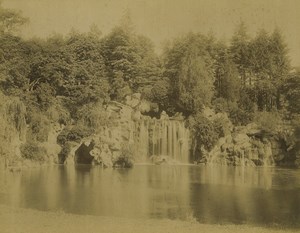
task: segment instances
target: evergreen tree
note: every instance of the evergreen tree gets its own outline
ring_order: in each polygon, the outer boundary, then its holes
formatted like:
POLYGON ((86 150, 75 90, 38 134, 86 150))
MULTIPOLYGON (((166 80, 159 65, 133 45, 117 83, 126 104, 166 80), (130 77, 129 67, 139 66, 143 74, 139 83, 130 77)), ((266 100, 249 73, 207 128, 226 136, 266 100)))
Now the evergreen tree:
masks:
POLYGON ((205 105, 210 105, 211 99, 214 93, 214 77, 213 60, 209 53, 206 51, 205 36, 194 34, 190 34, 180 40, 174 42, 173 46, 166 52, 166 75, 170 80, 173 89, 171 98, 173 99, 175 105, 178 109, 187 113, 187 114, 199 111, 205 105))
POLYGON ((239 94, 241 86, 238 70, 235 65, 227 51, 226 47, 225 49, 221 51, 218 57, 217 66, 215 76, 216 74, 216 79, 215 83, 216 89, 216 96, 219 97, 224 98, 229 101, 236 102, 239 98, 239 94))
POLYGON ((250 41, 250 37, 248 34, 246 26, 244 22, 241 22, 238 26, 231 40, 230 50, 232 57, 233 61, 236 65, 238 69, 242 82, 243 85, 245 85, 247 81, 247 77, 249 74, 249 68, 250 50, 249 45, 250 41))

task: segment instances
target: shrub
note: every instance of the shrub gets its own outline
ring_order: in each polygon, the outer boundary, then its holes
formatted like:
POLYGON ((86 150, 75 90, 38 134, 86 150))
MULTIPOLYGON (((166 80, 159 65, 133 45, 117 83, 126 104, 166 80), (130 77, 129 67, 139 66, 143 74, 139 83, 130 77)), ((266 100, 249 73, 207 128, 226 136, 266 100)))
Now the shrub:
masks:
POLYGON ((108 117, 107 113, 104 108, 104 106, 100 103, 91 103, 82 107, 78 110, 76 115, 77 121, 83 122, 82 123, 82 124, 88 127, 95 128, 93 129, 97 129, 100 127, 108 124, 108 117))
POLYGON ((87 137, 91 135, 95 132, 95 129, 85 126, 82 124, 78 124, 64 128, 58 136, 57 139, 58 144, 63 145, 67 142, 70 141, 80 142, 82 138, 87 137))
POLYGON ((216 119, 215 117, 213 121, 213 125, 215 129, 215 130, 218 135, 219 139, 221 137, 223 137, 231 132, 232 128, 232 124, 228 117, 226 113, 218 113, 216 119))
POLYGON ((24 144, 20 147, 22 157, 26 159, 32 160, 35 161, 44 162, 46 159, 46 149, 40 146, 35 142, 28 142, 24 144))
POLYGON ((71 150, 70 144, 69 143, 65 143, 62 147, 62 148, 58 155, 59 164, 63 164, 68 156, 71 150))
POLYGON ((211 150, 215 144, 219 137, 218 133, 219 134, 214 125, 210 120, 205 117, 200 113, 197 114, 192 116, 188 119, 188 124, 193 134, 194 139, 198 147, 202 145, 203 145, 206 150, 211 150))
POLYGON ((22 101, 20 101, 20 99, 16 97, 10 97, 10 98, 6 96, 0 91, 0 113, 4 120, 13 127, 21 134, 26 128, 25 115, 26 117, 26 108, 22 101))
POLYGON ((133 153, 132 149, 127 145, 123 144, 121 150, 121 155, 114 161, 113 162, 113 167, 132 168, 134 164, 133 153))
POLYGON ((217 113, 222 112, 229 112, 229 103, 226 99, 222 98, 218 98, 214 100, 212 104, 213 104, 215 112, 217 113))
POLYGON ((254 120, 259 127, 266 133, 269 134, 273 134, 277 132, 281 124, 281 118, 278 112, 267 112, 263 111, 265 112, 257 112, 255 115, 254 120))
POLYGON ((243 97, 243 102, 236 103, 236 102, 227 101, 227 100, 223 98, 219 98, 215 99, 213 103, 215 111, 218 113, 222 112, 226 112, 234 125, 246 125, 252 121, 253 119, 253 112, 255 111, 255 107, 253 103, 251 102, 245 97, 244 99, 243 97))
POLYGON ((71 116, 70 118, 70 114, 68 111, 59 101, 55 101, 55 103, 49 107, 46 113, 49 119, 53 122, 58 122, 59 124, 63 124, 66 125, 70 122, 71 116))
POLYGON ((234 125, 246 125, 250 123, 253 119, 253 113, 249 112, 246 111, 241 109, 236 106, 232 106, 229 111, 229 115, 230 119, 234 125))
POLYGON ((29 128, 28 139, 31 140, 35 141, 44 142, 48 140, 48 136, 50 129, 50 122, 48 118, 40 112, 36 111, 30 112, 28 118, 29 128))

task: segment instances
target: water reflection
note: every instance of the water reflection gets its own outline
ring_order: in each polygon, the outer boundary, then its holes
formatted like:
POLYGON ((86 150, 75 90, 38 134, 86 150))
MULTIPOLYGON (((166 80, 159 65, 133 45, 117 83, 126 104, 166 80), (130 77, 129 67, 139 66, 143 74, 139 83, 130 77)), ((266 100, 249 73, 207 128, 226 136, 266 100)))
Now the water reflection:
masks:
POLYGON ((216 166, 210 165, 212 166, 204 166, 199 169, 191 169, 191 176, 196 182, 200 180, 200 183, 207 184, 231 185, 247 187, 254 187, 268 189, 272 187, 272 179, 274 175, 275 168, 263 168, 241 167, 236 167, 216 166))
POLYGON ((269 168, 244 168, 205 166, 201 167, 195 166, 137 166, 133 169, 118 169, 114 170, 83 165, 72 167, 58 166, 24 171, 20 173, 0 173, 0 184, 6 184, 6 189, 0 189, 1 203, 9 205, 51 211, 61 210, 68 212, 79 214, 131 217, 138 218, 158 218, 185 219, 192 216, 200 222, 213 223, 248 223, 262 225, 284 224, 286 226, 294 226, 299 227, 300 219, 300 170, 269 168))

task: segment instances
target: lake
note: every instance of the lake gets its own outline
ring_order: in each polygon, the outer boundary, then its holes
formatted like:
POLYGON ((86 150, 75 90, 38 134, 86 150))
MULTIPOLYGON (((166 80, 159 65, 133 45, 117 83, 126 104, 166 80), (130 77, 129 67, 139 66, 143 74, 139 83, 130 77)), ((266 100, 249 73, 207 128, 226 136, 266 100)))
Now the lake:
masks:
POLYGON ((276 227, 281 226, 289 228, 300 228, 300 170, 269 167, 245 168, 239 167, 199 166, 137 165, 131 169, 106 169, 85 165, 76 166, 55 166, 36 168, 13 173, 7 171, 0 173, 0 203, 11 206, 49 211, 62 211, 75 214, 137 218, 146 218, 192 220, 202 223, 219 224, 248 224, 258 226, 276 227))

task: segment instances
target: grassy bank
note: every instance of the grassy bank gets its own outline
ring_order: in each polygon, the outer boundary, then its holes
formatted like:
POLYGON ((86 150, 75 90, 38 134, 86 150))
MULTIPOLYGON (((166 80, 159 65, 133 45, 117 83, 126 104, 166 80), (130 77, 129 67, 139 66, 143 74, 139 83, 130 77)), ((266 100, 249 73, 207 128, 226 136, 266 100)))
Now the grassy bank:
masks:
POLYGON ((187 221, 161 220, 150 219, 150 220, 109 217, 73 215, 62 212, 45 212, 34 210, 15 208, 11 208, 0 204, 0 233, 66 233, 92 233, 96 232, 111 233, 132 233, 137 232, 154 233, 152 232, 161 233, 159 232, 168 233, 182 233, 186 232, 197 233, 215 232, 216 233, 237 232, 250 233, 254 232, 259 233, 269 233, 297 232, 292 230, 273 229, 247 226, 248 225, 216 225, 200 224, 194 221, 189 222, 187 221))

